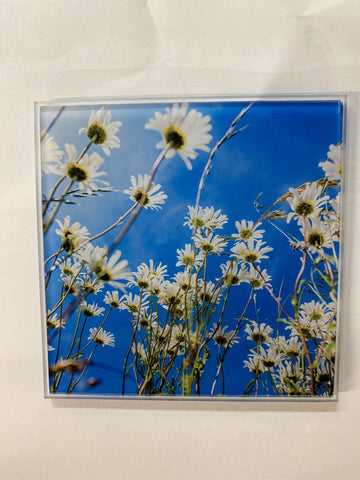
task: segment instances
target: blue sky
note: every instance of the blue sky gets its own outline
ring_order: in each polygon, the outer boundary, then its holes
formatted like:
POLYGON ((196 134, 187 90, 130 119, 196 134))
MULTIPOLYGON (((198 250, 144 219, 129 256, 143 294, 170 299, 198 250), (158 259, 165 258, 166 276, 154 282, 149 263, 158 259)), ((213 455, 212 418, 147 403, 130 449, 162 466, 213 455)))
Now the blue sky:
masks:
MULTIPOLYGON (((243 219, 257 221, 258 215, 252 203, 261 192, 261 203, 268 207, 290 188, 324 176, 317 163, 325 160, 330 144, 336 144, 342 140, 342 106, 340 102, 330 101, 271 102, 263 101, 254 104, 239 124, 247 128, 223 144, 214 157, 212 171, 207 179, 200 201, 200 206, 213 206, 229 216, 229 222, 219 234, 235 233, 235 221, 243 219)), ((160 138, 159 132, 144 129, 144 125, 157 111, 164 112, 165 104, 142 104, 111 106, 112 119, 123 122, 118 134, 121 144, 120 149, 113 149, 110 157, 106 157, 98 146, 91 146, 106 160, 100 169, 109 173, 105 178, 116 191, 101 196, 76 199, 77 205, 63 205, 57 217, 62 221, 67 214, 87 227, 92 235, 102 231, 133 204, 123 190, 130 186, 130 175, 149 173, 152 165, 159 152, 155 147, 160 138)), ((155 183, 160 183, 168 198, 161 211, 143 210, 119 248, 133 271, 141 263, 152 259, 167 265, 170 277, 180 269, 175 267, 177 249, 190 242, 191 236, 188 228, 183 226, 188 205, 194 205, 199 181, 209 154, 200 151, 193 163, 193 171, 188 171, 179 155, 164 161, 156 175, 155 183)), ((102 383, 92 391, 82 390, 85 394, 115 394, 119 392, 122 358, 130 337, 128 319, 124 312, 115 312, 104 327, 116 335, 116 348, 98 348, 95 360, 100 367, 91 367, 84 378, 101 375, 102 383), (102 364, 111 365, 113 369, 102 368, 102 364)), ((274 250, 262 265, 272 274, 274 291, 278 291, 282 282, 285 294, 290 293, 299 265, 299 256, 293 253, 285 237, 268 223, 264 238, 274 250)), ((87 125, 92 106, 66 108, 50 132, 64 151, 64 142, 73 143, 80 152, 87 142, 86 134, 79 135, 77 130, 87 125)), ((191 107, 211 117, 211 149, 224 134, 233 120, 247 103, 237 102, 192 103, 191 107)), ((232 348, 225 363, 227 395, 239 395, 251 377, 241 366, 246 354, 246 343, 244 337, 239 345, 232 348)), ((257 294, 260 321, 266 321, 274 327, 277 308, 264 290, 257 294)), ((234 318, 244 306, 245 290, 240 286, 233 288, 227 310, 225 324, 234 325, 234 318)), ((58 245, 59 240, 52 228, 44 238, 45 257, 49 256, 58 245)), ((41 129, 46 128, 56 114, 57 108, 41 107, 41 129)), ((210 375, 204 374, 202 389, 206 392, 213 381, 215 358, 214 352, 209 361, 210 375)), ((48 192, 57 179, 51 175, 43 175, 43 191, 48 192)), ((99 240, 99 245, 111 246, 118 230, 99 240)), ((209 278, 219 276, 219 262, 214 260, 209 270, 209 278)), ((280 228, 292 229, 281 220, 277 224, 280 228)), ((255 311, 252 305, 247 316, 254 319, 255 311)), ((64 332, 64 339, 72 334, 70 326, 64 332)), ((60 284, 53 280, 55 297, 60 284)), ((48 297, 49 307, 54 297, 49 293, 48 297)), ((97 303, 101 303, 101 294, 95 298, 97 303)), ((129 380, 128 389, 134 388, 129 380)), ((96 326, 89 321, 88 326, 96 326)))

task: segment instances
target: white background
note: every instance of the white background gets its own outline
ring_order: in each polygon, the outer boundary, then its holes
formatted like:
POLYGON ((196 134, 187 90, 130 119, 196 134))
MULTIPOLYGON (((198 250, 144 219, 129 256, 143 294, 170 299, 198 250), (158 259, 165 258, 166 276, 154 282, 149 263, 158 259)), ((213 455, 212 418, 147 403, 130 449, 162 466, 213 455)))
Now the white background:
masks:
POLYGON ((37 240, 33 118, 35 101, 64 97, 78 97, 168 94, 243 94, 321 92, 355 92, 360 89, 360 5, 358 1, 334 0, 148 0, 62 0, 1 0, 0 5, 0 145, 1 177, 0 200, 1 294, 0 391, 0 479, 142 479, 223 479, 295 480, 300 479, 359 479, 358 467, 360 427, 359 353, 360 323, 360 284, 357 279, 360 263, 357 246, 359 239, 359 95, 350 94, 348 150, 351 163, 348 178, 348 212, 344 235, 345 247, 344 264, 345 274, 341 345, 341 377, 339 402, 330 404, 298 403, 241 403, 231 404, 106 401, 44 401, 43 390, 37 240))

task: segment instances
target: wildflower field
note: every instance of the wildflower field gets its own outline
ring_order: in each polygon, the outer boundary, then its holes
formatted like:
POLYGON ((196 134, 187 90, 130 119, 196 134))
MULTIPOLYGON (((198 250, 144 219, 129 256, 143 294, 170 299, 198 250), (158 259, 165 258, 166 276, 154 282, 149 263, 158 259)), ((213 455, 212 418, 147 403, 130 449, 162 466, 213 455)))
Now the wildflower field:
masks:
POLYGON ((41 270, 44 306, 43 324, 48 395, 242 397, 334 397, 336 390, 336 332, 338 304, 341 187, 343 144, 343 104, 341 99, 289 101, 237 101, 223 100, 171 103, 142 102, 95 105, 42 104, 38 109, 39 135, 39 216, 41 220, 41 270))

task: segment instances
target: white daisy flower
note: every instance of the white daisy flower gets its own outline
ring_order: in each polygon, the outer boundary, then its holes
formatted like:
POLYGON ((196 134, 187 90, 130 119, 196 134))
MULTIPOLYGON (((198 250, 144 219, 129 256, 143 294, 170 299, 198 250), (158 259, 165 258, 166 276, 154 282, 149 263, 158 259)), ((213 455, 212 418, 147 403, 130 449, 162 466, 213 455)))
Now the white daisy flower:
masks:
POLYGON ((292 362, 286 361, 280 364, 280 376, 278 377, 281 383, 279 386, 280 387, 284 388, 287 393, 292 394, 298 394, 298 388, 297 384, 302 376, 301 368, 299 362, 296 363, 292 362))
POLYGON ((110 291, 106 292, 106 294, 104 298, 104 302, 114 308, 120 308, 119 292, 116 290, 112 290, 114 291, 110 291))
POLYGON ((270 343, 266 351, 261 344, 260 346, 259 344, 259 349, 258 358, 259 360, 265 368, 272 368, 277 365, 280 361, 281 356, 275 343, 270 343))
POLYGON ((332 208, 331 210, 327 211, 327 220, 330 228, 331 236, 333 241, 338 241, 340 237, 340 192, 336 197, 335 199, 330 200, 330 204, 332 208))
POLYGON ((207 214, 209 218, 207 222, 206 223, 206 228, 212 230, 219 229, 223 228, 223 225, 227 223, 228 219, 229 218, 225 215, 221 213, 221 208, 216 211, 215 211, 214 207, 205 207, 204 211, 207 211, 207 214))
POLYGON ((245 332, 248 334, 247 338, 253 341, 258 344, 265 343, 269 340, 273 331, 273 330, 270 326, 265 324, 265 323, 258 324, 255 322, 250 323, 252 324, 247 324, 245 328, 245 332))
POLYGON ((54 329, 65 328, 63 320, 60 318, 58 318, 58 314, 56 313, 53 315, 48 319, 47 320, 46 325, 47 323, 47 329, 49 330, 54 329))
POLYGON ((140 173, 137 180, 135 176, 130 176, 131 186, 129 189, 124 190, 125 194, 129 195, 130 199, 141 205, 145 208, 160 209, 160 205, 164 204, 167 196, 164 192, 158 192, 162 185, 151 182, 149 187, 150 175, 146 174, 143 177, 140 173))
POLYGON ((137 345, 133 344, 131 350, 135 357, 143 361, 146 361, 148 353, 143 345, 138 343, 137 345))
POLYGON ((155 145, 159 149, 169 148, 166 154, 166 158, 172 158, 177 152, 185 163, 186 167, 191 171, 192 165, 189 159, 195 159, 197 156, 196 148, 209 153, 210 149, 207 145, 211 140, 212 136, 208 134, 212 127, 209 123, 211 117, 205 116, 193 109, 187 113, 188 104, 182 104, 181 106, 174 104, 172 108, 166 107, 166 115, 159 112, 155 112, 155 118, 151 118, 148 123, 145 124, 145 128, 158 131, 162 134, 162 140, 155 145))
POLYGON ((149 260, 149 265, 143 263, 137 268, 137 272, 134 273, 135 279, 129 282, 129 286, 138 286, 139 288, 148 290, 151 286, 155 288, 155 284, 163 282, 167 271, 167 266, 160 263, 155 267, 152 259, 149 260), (154 282, 155 278, 159 280, 159 282, 154 282))
POLYGON ((82 281, 78 279, 74 281, 73 277, 68 276, 66 276, 62 278, 62 284, 65 291, 66 292, 71 294, 77 297, 81 294, 83 293, 83 283, 82 281))
POLYGON ((323 362, 318 365, 317 370, 316 376, 316 380, 321 383, 325 383, 325 384, 331 381, 332 380, 332 376, 328 363, 329 362, 323 362))
POLYGON ((227 243, 227 242, 224 238, 219 236, 220 235, 215 235, 211 232, 205 235, 205 236, 199 233, 194 236, 193 239, 196 247, 201 249, 205 254, 208 253, 218 254, 222 252, 227 243))
POLYGON ((176 283, 180 289, 186 291, 190 289, 195 287, 196 280, 196 276, 195 274, 189 275, 189 274, 185 269, 185 272, 177 272, 173 278, 175 284, 176 283))
POLYGON ((179 287, 177 283, 172 283, 168 281, 165 281, 162 286, 162 290, 159 295, 159 299, 160 303, 164 306, 172 306, 181 305, 184 293, 179 287))
POLYGON ((228 216, 221 214, 221 209, 215 211, 213 207, 204 207, 198 206, 196 207, 188 206, 188 215, 185 219, 184 226, 189 226, 190 230, 195 230, 199 228, 205 228, 211 230, 222 228, 224 224, 228 222, 228 216))
POLYGON ((96 344, 100 345, 105 346, 105 345, 114 347, 115 345, 115 338, 113 334, 106 331, 102 328, 98 329, 96 328, 90 328, 90 334, 88 338, 89 341, 94 340, 96 344))
POLYGON ((147 308, 144 308, 141 313, 139 317, 139 321, 138 323, 140 327, 146 328, 150 328, 152 324, 155 320, 157 318, 157 314, 158 313, 154 312, 150 315, 148 313, 147 308))
POLYGON ((238 232, 237 234, 233 234, 232 237, 238 240, 243 241, 247 241, 251 238, 256 239, 262 239, 265 230, 256 230, 261 225, 261 221, 254 226, 254 221, 241 220, 241 222, 237 221, 235 223, 236 229, 237 227, 238 232))
POLYGON ((160 294, 162 287, 162 285, 164 281, 162 277, 155 277, 150 280, 150 284, 148 290, 149 294, 152 295, 157 296, 160 294))
POLYGON ((330 180, 336 181, 340 181, 341 177, 342 161, 342 144, 336 145, 330 145, 329 150, 327 154, 328 158, 327 161, 321 162, 320 161, 319 166, 323 169, 326 177, 330 180))
POLYGON ((268 288, 272 288, 271 282, 272 280, 271 276, 268 274, 266 269, 262 270, 258 269, 258 270, 254 268, 254 267, 251 263, 249 270, 246 281, 248 282, 250 286, 257 290, 258 290, 262 289, 265 285, 266 284, 268 288))
POLYGON ((95 295, 102 290, 104 286, 102 282, 99 282, 97 278, 93 279, 89 278, 89 276, 87 276, 84 281, 83 284, 83 290, 88 294, 95 294, 95 295))
POLYGON ((92 249, 82 253, 82 258, 85 263, 87 263, 90 269, 96 276, 98 280, 107 283, 115 288, 118 288, 124 292, 126 291, 125 286, 119 281, 130 281, 134 277, 127 267, 129 261, 125 260, 118 261, 121 255, 121 251, 115 251, 109 259, 107 257, 105 248, 96 247, 92 249))
POLYGON ((287 338, 283 336, 280 336, 279 339, 278 343, 279 347, 283 353, 287 356, 291 358, 295 358, 299 357, 300 353, 302 352, 303 344, 301 340, 300 340, 298 336, 290 336, 290 338, 287 338))
POLYGON ((308 183, 300 192, 298 189, 290 188, 289 191, 291 195, 287 199, 290 206, 293 211, 288 214, 287 220, 288 224, 293 217, 297 218, 299 224, 303 224, 303 217, 311 218, 312 219, 320 214, 323 207, 329 198, 328 194, 321 197, 322 193, 322 187, 317 185, 316 183, 308 183))
POLYGON ((154 262, 151 258, 149 261, 149 265, 145 264, 147 263, 142 263, 138 268, 138 272, 140 272, 149 279, 151 280, 157 277, 157 278, 161 278, 163 280, 167 273, 167 265, 162 265, 161 261, 156 267, 154 264, 154 262))
POLYGON ((244 365, 248 370, 256 375, 260 375, 265 372, 264 368, 257 355, 253 354, 249 354, 248 360, 244 360, 244 365))
POLYGON ((82 311, 86 317, 98 316, 102 315, 105 309, 102 307, 97 307, 99 306, 95 303, 90 304, 83 300, 80 305, 80 311, 82 311))
POLYGON ((224 264, 221 264, 220 266, 222 273, 222 277, 224 280, 225 285, 238 285, 242 282, 247 280, 248 272, 244 266, 244 265, 239 266, 236 262, 232 261, 228 261, 224 264))
POLYGON ((81 227, 80 222, 75 222, 71 225, 71 219, 68 214, 61 223, 58 219, 55 219, 59 227, 54 232, 62 238, 62 248, 67 252, 71 252, 80 246, 87 241, 89 233, 86 227, 81 227))
POLYGON ((59 165, 63 156, 64 156, 64 152, 60 150, 58 145, 52 136, 47 133, 41 142, 41 159, 42 171, 47 174, 53 172, 54 165, 59 165))
POLYGON ((266 258, 269 258, 267 254, 274 249, 269 246, 265 246, 265 242, 261 240, 256 241, 251 237, 247 243, 238 243, 230 250, 238 257, 247 263, 252 264, 266 258))
POLYGON ((201 280, 198 280, 198 296, 199 298, 203 303, 207 302, 208 303, 210 302, 218 304, 220 302, 221 296, 219 293, 219 287, 216 285, 211 281, 206 282, 205 288, 204 286, 204 282, 201 278, 201 280))
POLYGON ((118 121, 111 122, 112 115, 109 109, 106 113, 103 106, 98 112, 92 111, 88 123, 88 127, 83 127, 79 130, 79 134, 86 133, 89 139, 93 141, 94 144, 99 145, 107 156, 110 156, 110 148, 120 148, 120 140, 116 135, 122 123, 118 121))
POLYGON ((300 316, 307 317, 310 321, 315 322, 323 321, 323 322, 327 323, 332 315, 334 311, 328 305, 319 301, 316 302, 313 300, 310 302, 305 303, 300 306, 300 316))
POLYGON ((120 300, 120 309, 124 310, 128 310, 129 312, 133 314, 137 314, 139 313, 141 309, 146 309, 149 305, 149 301, 138 295, 132 295, 132 293, 130 293, 122 296, 120 300))
POLYGON ((216 345, 226 347, 231 347, 235 344, 239 343, 239 337, 233 334, 236 332, 233 330, 226 332, 226 331, 228 327, 226 325, 222 328, 220 328, 218 324, 214 323, 212 328, 209 332, 211 338, 212 338, 216 345))
POLYGON ((195 256, 195 253, 192 244, 186 244, 184 249, 177 249, 177 255, 178 261, 175 266, 180 266, 190 267, 194 266, 195 268, 200 265, 204 258, 204 253, 201 249, 195 256))
POLYGON ((299 336, 300 332, 308 339, 320 335, 321 338, 320 332, 325 333, 331 318, 331 313, 327 310, 326 305, 319 302, 312 301, 301 305, 298 320, 298 325, 291 326, 287 326, 286 329, 291 330, 291 336, 299 336))
POLYGON ((98 172, 98 168, 104 163, 104 159, 95 152, 90 155, 86 154, 78 162, 78 156, 77 151, 74 145, 68 144, 66 142, 65 147, 67 157, 64 162, 53 167, 52 173, 63 176, 69 177, 72 181, 77 182, 79 190, 83 190, 90 194, 100 188, 97 184, 98 183, 102 184, 103 188, 108 189, 109 183, 98 178, 108 174, 105 172, 98 172))
POLYGON ((81 263, 77 261, 73 262, 71 258, 67 258, 67 259, 61 262, 60 267, 61 272, 60 276, 62 280, 64 278, 67 277, 71 277, 76 276, 79 272, 81 268, 81 263))
POLYGON ((307 247, 312 254, 321 253, 323 248, 332 248, 332 241, 331 230, 330 225, 320 219, 320 217, 314 217, 311 222, 306 218, 305 221, 305 226, 300 227, 301 232, 303 236, 306 240, 307 247))

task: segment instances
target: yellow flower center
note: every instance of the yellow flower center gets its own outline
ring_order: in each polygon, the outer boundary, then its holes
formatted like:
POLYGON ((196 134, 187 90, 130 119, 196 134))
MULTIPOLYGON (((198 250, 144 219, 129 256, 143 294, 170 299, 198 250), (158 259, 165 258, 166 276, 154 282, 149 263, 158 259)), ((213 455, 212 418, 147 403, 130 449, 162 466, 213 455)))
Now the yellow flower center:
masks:
POLYGON ((76 181, 83 182, 89 178, 89 174, 87 169, 81 165, 80 164, 71 162, 67 166, 66 172, 68 177, 69 177, 74 181, 76 181))
POLYGON ((150 200, 148 194, 143 191, 139 189, 138 190, 137 189, 133 195, 133 196, 136 202, 144 206, 149 204, 150 202, 150 200))
POLYGON ((311 246, 319 248, 320 247, 325 243, 325 237, 321 232, 317 232, 315 231, 311 233, 310 233, 307 239, 308 242, 311 246))
POLYGON ((249 252, 244 253, 243 256, 244 261, 245 261, 248 263, 253 263, 258 260, 259 256, 256 252, 249 251, 249 252))
POLYGON ((241 239, 245 241, 249 239, 252 235, 252 230, 248 228, 244 228, 240 231, 239 235, 241 239))
POLYGON ((186 141, 186 137, 184 133, 178 128, 172 125, 168 126, 163 132, 163 134, 166 144, 170 146, 172 148, 176 150, 180 150, 184 148, 186 141))
POLYGON ((302 200, 297 203, 294 209, 295 213, 299 216, 301 217, 302 215, 307 216, 311 215, 314 211, 315 210, 313 202, 312 202, 308 200, 302 200))
POLYGON ((113 277, 112 273, 108 269, 104 268, 103 263, 100 261, 93 266, 93 271, 98 279, 102 281, 107 282, 111 281, 113 277))
POLYGON ((93 140, 93 143, 98 144, 102 144, 106 142, 108 136, 106 130, 103 126, 96 122, 94 122, 88 127, 87 134, 88 137, 91 141, 95 136, 95 140, 93 140))

